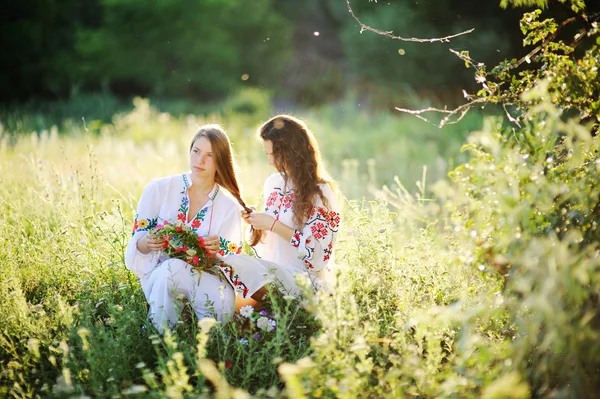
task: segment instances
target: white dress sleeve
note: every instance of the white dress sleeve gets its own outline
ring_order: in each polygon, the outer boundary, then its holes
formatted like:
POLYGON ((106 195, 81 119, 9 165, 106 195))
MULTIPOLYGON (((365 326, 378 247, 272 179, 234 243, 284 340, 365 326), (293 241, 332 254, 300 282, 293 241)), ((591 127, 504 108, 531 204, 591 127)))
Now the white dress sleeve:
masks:
POLYGON ((156 253, 143 254, 137 248, 137 242, 147 234, 148 230, 156 226, 159 220, 157 220, 160 208, 160 199, 156 180, 152 180, 145 187, 139 202, 133 228, 132 236, 126 248, 125 255, 125 263, 126 267, 140 278, 142 278, 147 275, 157 263, 158 257, 156 253))
POLYGON ((333 248, 339 227, 340 221, 339 207, 333 191, 328 184, 321 186, 324 195, 327 200, 326 206, 318 196, 309 218, 302 228, 294 230, 290 242, 294 247, 298 249, 298 257, 304 261, 305 265, 309 271, 320 271, 327 265, 333 253, 333 248))
POLYGON ((225 256, 232 254, 240 254, 242 249, 241 218, 240 213, 237 207, 231 207, 224 219, 222 224, 219 228, 218 236, 219 235, 220 248, 217 255, 221 259, 225 256))

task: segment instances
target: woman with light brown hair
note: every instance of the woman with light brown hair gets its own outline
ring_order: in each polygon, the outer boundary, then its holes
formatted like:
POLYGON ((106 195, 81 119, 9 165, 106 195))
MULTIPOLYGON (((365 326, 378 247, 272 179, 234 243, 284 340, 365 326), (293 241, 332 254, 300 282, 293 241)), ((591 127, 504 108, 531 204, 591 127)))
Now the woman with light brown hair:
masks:
POLYGON ((252 258, 246 255, 233 255, 225 257, 224 261, 231 268, 230 275, 236 276, 238 291, 244 299, 252 295, 256 299, 262 297, 266 283, 274 283, 285 294, 296 296, 301 293, 296 278, 305 278, 316 290, 327 281, 327 270, 332 264, 334 244, 340 221, 339 209, 333 183, 323 168, 321 156, 316 139, 302 120, 286 115, 278 115, 263 124, 258 131, 268 162, 278 171, 267 179, 264 185, 264 207, 259 211, 242 211, 242 217, 257 232, 252 243, 259 259, 252 258))
POLYGON ((219 125, 205 125, 196 133, 191 142, 189 154, 190 171, 182 174, 151 180, 145 188, 138 205, 132 236, 126 249, 125 260, 126 267, 138 276, 144 293, 149 305, 149 317, 159 331, 172 327, 179 319, 180 307, 177 299, 184 296, 190 304, 198 317, 213 316, 220 320, 226 319, 235 310, 235 295, 233 289, 217 270, 217 275, 194 270, 184 261, 168 257, 163 251, 164 241, 151 237, 148 233, 154 226, 180 221, 188 225, 194 233, 203 238, 207 250, 219 258, 241 252, 241 225, 240 208, 249 211, 241 197, 234 167, 234 162, 229 138, 219 125))

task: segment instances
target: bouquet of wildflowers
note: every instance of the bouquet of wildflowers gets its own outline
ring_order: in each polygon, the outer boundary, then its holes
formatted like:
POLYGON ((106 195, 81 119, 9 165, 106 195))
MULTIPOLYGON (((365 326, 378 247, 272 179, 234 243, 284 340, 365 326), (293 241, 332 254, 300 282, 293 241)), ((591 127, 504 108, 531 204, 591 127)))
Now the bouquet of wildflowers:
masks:
POLYGON ((164 247, 163 251, 171 258, 179 259, 184 261, 197 271, 212 271, 217 262, 216 258, 212 257, 205 247, 204 239, 196 235, 189 226, 185 224, 182 221, 178 220, 172 224, 167 221, 151 229, 148 234, 163 241, 164 247))

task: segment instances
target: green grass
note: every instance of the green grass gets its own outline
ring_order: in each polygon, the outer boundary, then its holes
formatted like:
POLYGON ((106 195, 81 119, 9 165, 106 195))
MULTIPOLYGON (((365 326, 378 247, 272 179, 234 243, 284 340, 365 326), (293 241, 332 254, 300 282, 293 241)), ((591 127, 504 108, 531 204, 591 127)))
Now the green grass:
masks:
POLYGON ((332 292, 298 301, 273 294, 268 316, 277 322, 276 331, 266 333, 240 316, 225 324, 183 319, 173 333, 160 337, 147 325, 145 300, 135 277, 124 268, 123 256, 137 200, 148 179, 180 172, 187 169, 187 145, 197 126, 207 122, 222 123, 231 136, 237 151, 244 198, 257 204, 264 179, 271 172, 253 134, 260 114, 235 111, 220 115, 179 117, 156 111, 144 100, 137 100, 133 111, 119 114, 93 132, 78 129, 60 134, 57 129, 32 134, 2 135, 0 149, 0 397, 262 397, 369 398, 378 397, 521 398, 586 392, 597 349, 597 320, 590 307, 598 286, 597 251, 593 245, 580 249, 578 230, 570 233, 573 241, 557 241, 548 225, 568 229, 589 229, 580 236, 593 243, 593 223, 585 223, 598 196, 595 174, 582 172, 596 166, 594 141, 587 140, 579 127, 563 127, 554 115, 511 140, 496 134, 496 121, 487 121, 482 132, 469 135, 469 163, 449 157, 447 163, 463 163, 446 179, 430 184, 422 177, 422 166, 437 158, 445 159, 463 142, 460 128, 445 138, 446 144, 426 145, 436 138, 421 125, 393 115, 341 112, 341 105, 302 112, 323 145, 327 162, 349 200, 344 202, 343 223, 337 246, 336 280, 332 292), (567 136, 574 128, 581 143, 571 161, 550 168, 546 159, 557 131, 567 136), (569 208, 580 213, 563 213, 548 193, 570 193, 569 208), (566 373, 557 360, 566 348, 579 351, 568 360, 573 373, 566 373), (578 221, 562 225, 551 215, 568 215, 578 221), (524 157, 519 143, 528 140, 531 157, 524 157), (561 337, 567 323, 580 330, 561 337), (395 169, 408 163, 400 178, 393 180, 395 169), (387 182, 388 190, 368 191, 387 182), (544 180, 529 178, 537 175, 546 168, 544 180), (417 190, 404 189, 418 179, 417 190), (534 205, 545 206, 540 214, 534 205))

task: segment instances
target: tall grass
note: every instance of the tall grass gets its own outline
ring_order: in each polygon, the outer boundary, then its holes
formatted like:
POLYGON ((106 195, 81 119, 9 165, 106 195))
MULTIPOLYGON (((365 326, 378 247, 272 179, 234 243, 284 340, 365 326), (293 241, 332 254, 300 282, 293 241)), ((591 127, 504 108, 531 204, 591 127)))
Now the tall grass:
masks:
MULTIPOLYGON (((134 111, 116 116, 96 134, 81 131, 63 136, 55 129, 28 135, 2 135, 0 150, 0 395, 10 397, 282 397, 396 398, 400 397, 457 398, 594 397, 598 359, 598 276, 597 219, 598 178, 597 143, 583 127, 562 121, 559 113, 549 104, 531 113, 535 120, 518 132, 502 132, 496 120, 487 120, 481 131, 471 134, 464 149, 470 156, 444 180, 428 183, 425 176, 391 179, 375 200, 361 200, 365 187, 358 171, 336 171, 335 163, 354 153, 359 164, 371 155, 366 147, 388 143, 374 136, 365 143, 361 127, 394 126, 390 120, 357 114, 333 119, 305 114, 324 146, 324 153, 342 188, 361 186, 345 205, 337 250, 336 280, 332 290, 298 300, 273 294, 267 308, 254 310, 251 319, 238 315, 229 323, 183 318, 177 328, 161 337, 146 322, 146 303, 136 279, 124 268, 123 254, 137 200, 147 179, 186 170, 188 141, 197 126, 209 121, 222 123, 236 144, 246 199, 258 202, 263 179, 270 172, 254 138, 252 114, 177 117, 154 110, 146 101, 137 100, 134 111), (277 325, 273 332, 259 329, 257 317, 266 317, 277 325), (415 194, 404 187, 408 178, 419 180, 415 194), (338 127, 346 133, 322 134, 338 127), (356 145, 355 150, 340 151, 347 145, 356 145), (358 128, 343 127, 346 120, 358 128)), ((372 164, 374 188, 394 164, 391 158, 382 163, 372 164)), ((422 139, 415 134, 399 144, 389 139, 389 147, 420 145, 422 139)))

